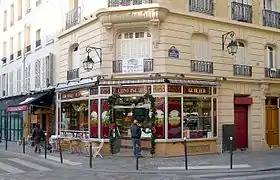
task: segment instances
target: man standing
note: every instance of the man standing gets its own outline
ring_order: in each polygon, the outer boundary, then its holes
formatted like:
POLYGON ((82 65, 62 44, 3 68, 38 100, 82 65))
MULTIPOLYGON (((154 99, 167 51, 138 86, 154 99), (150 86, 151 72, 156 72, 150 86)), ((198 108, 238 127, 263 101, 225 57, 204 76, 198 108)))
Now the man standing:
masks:
POLYGON ((141 132, 142 134, 140 126, 139 127, 138 122, 139 121, 135 120, 134 119, 133 124, 131 127, 131 135, 133 148, 134 154, 134 156, 141 156, 141 149, 140 145, 141 141, 141 132))
POLYGON ((41 141, 43 136, 43 132, 42 129, 41 129, 39 124, 38 123, 33 131, 32 136, 32 137, 35 143, 35 154, 37 151, 38 150, 40 154, 41 150, 41 141))

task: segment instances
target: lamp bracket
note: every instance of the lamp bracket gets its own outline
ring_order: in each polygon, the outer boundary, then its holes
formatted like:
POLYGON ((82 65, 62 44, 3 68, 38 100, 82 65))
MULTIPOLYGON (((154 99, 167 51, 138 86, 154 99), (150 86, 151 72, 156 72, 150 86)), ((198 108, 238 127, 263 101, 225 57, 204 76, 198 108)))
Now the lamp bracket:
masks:
POLYGON ((234 31, 229 31, 231 32, 228 32, 222 35, 222 48, 223 52, 225 48, 225 43, 228 38, 229 35, 232 40, 235 35, 234 31))
POLYGON ((102 63, 102 48, 99 48, 91 46, 87 46, 86 49, 86 51, 88 54, 89 57, 89 53, 90 53, 94 50, 97 55, 99 59, 99 62, 102 63), (101 52, 98 52, 99 51, 101 52))

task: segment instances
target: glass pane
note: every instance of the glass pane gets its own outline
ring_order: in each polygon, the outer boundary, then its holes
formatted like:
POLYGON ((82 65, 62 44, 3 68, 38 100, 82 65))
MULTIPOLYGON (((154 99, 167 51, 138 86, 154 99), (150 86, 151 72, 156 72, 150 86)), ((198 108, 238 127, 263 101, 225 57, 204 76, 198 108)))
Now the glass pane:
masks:
POLYGON ((91 110, 90 119, 90 138, 98 138, 98 100, 92 100, 91 103, 91 107, 90 112, 91 110))
POLYGON ((193 139, 194 138, 207 138, 212 137, 211 130, 211 98, 184 98, 184 103, 183 107, 184 113, 183 111, 184 121, 184 128, 189 131, 189 138, 193 139))
POLYGON ((217 135, 217 127, 218 129, 217 124, 217 100, 215 97, 213 100, 213 136, 216 137, 217 135))
POLYGON ((169 99, 168 97, 168 138, 171 139, 177 138, 181 138, 181 131, 182 133, 181 124, 181 98, 179 97, 173 97, 175 98, 170 97, 169 99))
POLYGON ((109 109, 109 105, 107 100, 106 99, 102 99, 101 102, 101 134, 102 138, 108 138, 109 136, 109 128, 110 122, 109 109))
POLYGON ((164 139, 165 137, 165 112, 164 114, 165 110, 165 98, 163 97, 156 97, 155 107, 156 109, 155 126, 156 130, 156 138, 160 139, 164 139))

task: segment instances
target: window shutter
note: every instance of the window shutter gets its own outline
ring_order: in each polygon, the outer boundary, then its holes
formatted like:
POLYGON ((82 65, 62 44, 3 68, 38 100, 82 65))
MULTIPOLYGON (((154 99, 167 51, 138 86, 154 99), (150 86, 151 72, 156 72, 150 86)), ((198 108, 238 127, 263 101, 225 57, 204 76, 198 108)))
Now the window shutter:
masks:
POLYGON ((209 61, 210 60, 209 55, 208 43, 204 42, 205 43, 201 43, 201 44, 202 49, 201 47, 201 52, 202 58, 200 58, 204 61, 209 61))

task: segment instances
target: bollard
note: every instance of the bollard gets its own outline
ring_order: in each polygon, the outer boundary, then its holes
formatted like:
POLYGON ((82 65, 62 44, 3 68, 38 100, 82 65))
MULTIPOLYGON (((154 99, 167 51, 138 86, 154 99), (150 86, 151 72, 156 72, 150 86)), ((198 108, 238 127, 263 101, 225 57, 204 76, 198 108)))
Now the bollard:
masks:
POLYGON ((47 159, 47 143, 48 145, 47 140, 47 133, 45 133, 45 159, 47 159))
POLYGON ((61 139, 59 137, 58 139, 59 150, 60 156, 60 161, 62 165, 63 163, 62 150, 61 145, 61 141, 60 143, 61 139))
POLYGON ((188 159, 187 146, 187 139, 188 138, 184 137, 184 147, 185 161, 185 170, 188 170, 188 159))
POLYGON ((233 169, 233 145, 232 142, 233 144, 232 140, 233 142, 233 137, 230 137, 229 141, 230 139, 230 169, 233 169))
POLYGON ((140 169, 139 168, 139 146, 137 143, 135 149, 136 147, 136 170, 140 169))
POLYGON ((23 152, 25 155, 25 137, 22 138, 22 144, 23 152))
POLYGON ((93 155, 92 148, 92 142, 90 142, 90 148, 89 146, 90 150, 89 148, 90 156, 90 162, 89 163, 91 169, 92 167, 92 159, 93 155))

